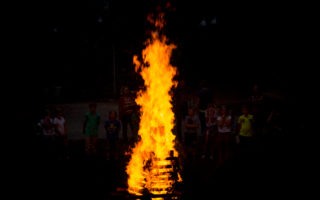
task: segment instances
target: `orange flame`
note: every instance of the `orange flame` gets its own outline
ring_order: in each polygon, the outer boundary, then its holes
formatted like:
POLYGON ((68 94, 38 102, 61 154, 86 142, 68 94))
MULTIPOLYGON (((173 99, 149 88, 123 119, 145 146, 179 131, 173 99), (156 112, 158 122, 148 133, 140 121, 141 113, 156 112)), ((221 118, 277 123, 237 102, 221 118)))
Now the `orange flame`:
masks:
MULTIPOLYGON (((136 72, 140 71, 141 76, 144 80, 146 90, 139 90, 136 100, 136 103, 141 106, 140 111, 141 113, 139 131, 140 140, 132 150, 131 158, 127 167, 126 171, 128 175, 128 191, 133 194, 138 195, 142 195, 143 190, 146 189, 153 194, 166 194, 175 181, 170 179, 168 173, 174 169, 165 167, 171 164, 166 158, 170 157, 170 151, 173 151, 175 158, 179 155, 175 148, 175 136, 172 132, 174 125, 174 115, 171 102, 172 98, 169 93, 172 87, 176 87, 177 83, 173 79, 177 71, 170 63, 170 59, 172 51, 176 46, 172 44, 167 44, 167 39, 163 35, 160 39, 158 32, 153 32, 151 39, 147 41, 147 46, 142 52, 143 63, 139 62, 138 57, 134 55, 133 60, 136 72)), ((158 20, 152 21, 159 30, 163 27, 163 14, 158 20)), ((180 175, 178 174, 180 182, 181 180, 180 175)), ((150 22, 151 17, 147 18, 150 22)))

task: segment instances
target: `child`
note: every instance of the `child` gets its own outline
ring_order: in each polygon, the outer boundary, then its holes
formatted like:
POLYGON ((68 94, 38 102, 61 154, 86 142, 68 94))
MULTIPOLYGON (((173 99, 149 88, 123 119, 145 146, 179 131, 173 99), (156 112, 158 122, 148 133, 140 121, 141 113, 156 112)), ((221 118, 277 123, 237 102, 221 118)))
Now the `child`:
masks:
POLYGON ((228 114, 227 109, 225 106, 222 106, 221 109, 220 114, 217 118, 218 128, 219 151, 219 159, 218 164, 222 164, 223 161, 227 159, 230 155, 230 148, 232 139, 232 135, 231 124, 232 117, 228 114))
POLYGON ((89 104, 89 109, 90 111, 86 113, 85 118, 85 120, 83 126, 83 133, 85 134, 86 138, 86 154, 89 155, 92 153, 95 154, 96 152, 96 145, 98 133, 98 129, 100 121, 100 116, 97 112, 96 114, 96 104, 92 103, 93 104, 89 104))
POLYGON ((59 148, 61 151, 60 153, 68 159, 68 150, 67 152, 68 146, 68 142, 67 137, 66 126, 65 122, 66 122, 63 116, 61 109, 58 108, 56 111, 57 111, 56 117, 53 119, 53 123, 55 127, 56 134, 56 138, 58 143, 59 148))
POLYGON ((46 109, 44 118, 38 123, 38 125, 40 128, 42 132, 43 144, 43 146, 49 154, 48 155, 53 158, 56 154, 55 138, 55 134, 53 122, 51 115, 51 113, 48 109, 47 111, 46 109))
POLYGON ((109 120, 106 121, 105 124, 106 135, 108 143, 107 146, 107 160, 111 159, 110 158, 110 157, 111 152, 116 160, 118 158, 117 145, 119 137, 119 133, 121 128, 120 121, 115 118, 117 118, 117 114, 116 111, 110 111, 109 114, 109 120))
POLYGON ((45 115, 44 117, 38 124, 42 131, 42 135, 47 138, 51 138, 55 135, 53 121, 51 117, 51 112, 48 110, 45 111, 45 115))
POLYGON ((238 127, 240 138, 240 142, 242 145, 242 146, 247 148, 252 142, 252 138, 254 134, 253 131, 253 115, 249 114, 247 106, 243 106, 242 109, 242 115, 239 117, 238 122, 238 127))
POLYGON ((128 133, 127 127, 129 123, 130 128, 133 133, 133 135, 136 135, 134 128, 134 123, 132 120, 132 116, 136 109, 137 108, 135 102, 134 97, 132 96, 128 87, 124 87, 123 92, 119 99, 119 116, 121 120, 123 128, 122 135, 123 133, 123 139, 124 141, 128 141, 128 133))
POLYGON ((209 150, 211 161, 213 158, 213 154, 215 150, 216 142, 217 130, 217 124, 216 120, 217 116, 217 111, 215 105, 210 103, 209 105, 208 103, 208 107, 205 112, 206 124, 206 131, 203 152, 202 159, 204 159, 209 150))
POLYGON ((188 111, 188 115, 186 116, 185 123, 186 132, 185 135, 185 141, 187 149, 187 154, 190 155, 190 153, 193 157, 194 159, 195 155, 195 146, 197 139, 197 131, 200 126, 200 121, 198 117, 198 116, 195 115, 194 110, 193 108, 189 108, 188 111))

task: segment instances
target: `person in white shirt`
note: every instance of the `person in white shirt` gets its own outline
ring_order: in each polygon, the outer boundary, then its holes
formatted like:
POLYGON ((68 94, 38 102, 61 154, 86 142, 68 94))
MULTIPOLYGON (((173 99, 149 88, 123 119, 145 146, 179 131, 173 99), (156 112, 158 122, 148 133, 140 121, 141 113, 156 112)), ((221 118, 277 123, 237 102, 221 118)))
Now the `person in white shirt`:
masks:
POLYGON ((38 124, 39 127, 41 128, 43 136, 47 137, 45 138, 50 138, 55 135, 54 127, 52 118, 51 117, 51 112, 48 110, 46 110, 45 113, 45 115, 43 119, 42 118, 38 124))
POLYGON ((217 118, 218 130, 218 141, 219 149, 218 147, 219 154, 218 165, 222 164, 224 160, 226 160, 230 154, 230 145, 232 138, 232 134, 231 123, 232 117, 227 113, 227 109, 226 106, 222 106, 221 109, 220 114, 217 118))
POLYGON ((196 155, 196 151, 197 135, 198 128, 200 128, 200 121, 198 116, 196 115, 195 114, 194 108, 189 108, 188 110, 188 114, 185 119, 185 130, 186 130, 184 138, 186 149, 187 156, 192 158, 193 159, 194 159, 196 155))
POLYGON ((203 159, 205 158, 208 153, 211 156, 209 157, 212 161, 214 158, 214 154, 216 150, 217 129, 217 109, 215 104, 214 103, 210 103, 209 102, 208 107, 205 112, 206 124, 206 128, 205 139, 201 158, 203 159))
POLYGON ((62 109, 57 109, 57 113, 55 118, 53 119, 53 123, 55 128, 56 134, 56 138, 59 151, 60 155, 67 158, 67 159, 69 158, 68 153, 68 142, 66 128, 66 121, 61 110, 62 109))
POLYGON ((55 131, 53 123, 53 119, 52 119, 50 110, 45 110, 44 116, 37 125, 40 127, 42 134, 42 142, 44 149, 42 149, 46 151, 48 157, 53 156, 56 148, 55 147, 55 131))
POLYGON ((66 127, 65 122, 66 122, 60 111, 54 119, 53 118, 53 123, 55 127, 55 132, 56 130, 57 135, 62 136, 66 136, 66 127))

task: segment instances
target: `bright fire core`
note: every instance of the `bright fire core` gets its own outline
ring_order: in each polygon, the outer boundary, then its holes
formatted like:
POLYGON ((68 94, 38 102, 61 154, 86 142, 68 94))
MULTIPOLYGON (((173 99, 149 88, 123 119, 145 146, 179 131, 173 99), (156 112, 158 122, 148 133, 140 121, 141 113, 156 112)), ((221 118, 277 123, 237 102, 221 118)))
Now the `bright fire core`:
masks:
MULTIPOLYGON (((170 64, 170 59, 172 51, 176 46, 172 44, 167 44, 167 40, 165 36, 159 36, 158 32, 153 32, 151 39, 147 41, 146 47, 142 52, 142 56, 143 62, 139 62, 136 55, 133 59, 136 72, 140 72, 145 84, 145 90, 139 91, 136 99, 136 103, 141 106, 140 110, 141 114, 138 135, 139 133, 140 139, 132 150, 131 158, 127 167, 126 171, 128 175, 128 190, 131 194, 142 195, 144 189, 146 189, 152 194, 167 194, 174 182, 168 174, 174 169, 165 167, 171 163, 166 158, 170 157, 170 151, 174 151, 174 156, 177 157, 178 153, 175 148, 175 136, 172 132, 174 125, 174 114, 172 110, 172 97, 169 91, 178 84, 173 79, 176 74, 176 68, 170 64)), ((163 26, 163 21, 158 20, 153 23, 160 30, 163 26)), ((178 173, 179 181, 181 181, 180 175, 178 173)))

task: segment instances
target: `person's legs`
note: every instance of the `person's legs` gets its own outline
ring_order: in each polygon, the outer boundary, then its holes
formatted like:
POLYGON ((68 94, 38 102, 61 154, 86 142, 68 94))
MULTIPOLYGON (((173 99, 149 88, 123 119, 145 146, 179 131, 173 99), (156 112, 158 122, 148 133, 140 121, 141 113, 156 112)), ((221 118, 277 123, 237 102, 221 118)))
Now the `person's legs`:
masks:
POLYGON ((67 160, 68 158, 69 160, 69 142, 67 136, 62 137, 65 139, 63 139, 64 141, 64 152, 67 160))
POLYGON ((119 152, 118 145, 118 139, 115 139, 112 144, 112 151, 114 155, 114 157, 117 161, 119 158, 119 154, 118 150, 119 152))
POLYGON ((231 141, 232 137, 231 133, 229 133, 225 135, 225 156, 224 160, 226 160, 230 158, 231 154, 231 141))
POLYGON ((129 122, 128 122, 129 124, 132 136, 132 138, 130 140, 131 142, 135 142, 137 138, 139 124, 138 124, 136 119, 132 119, 132 116, 129 117, 129 122))
POLYGON ((91 140, 90 136, 86 136, 85 141, 85 151, 86 155, 90 155, 91 151, 91 140))
POLYGON ((240 137, 240 142, 241 152, 249 152, 251 148, 251 137, 241 136, 240 137))
POLYGON ((203 136, 205 134, 206 130, 206 123, 205 112, 200 111, 199 113, 199 117, 201 128, 200 126, 201 130, 201 135, 203 136))
POLYGON ((218 137, 217 141, 218 145, 218 166, 222 165, 222 164, 224 160, 225 143, 225 141, 224 134, 222 133, 218 133, 218 137))
POLYGON ((64 159, 66 158, 66 154, 65 141, 65 137, 63 136, 57 136, 56 138, 57 148, 58 146, 57 150, 58 148, 59 157, 60 159, 64 159))
POLYGON ((195 148, 196 138, 196 134, 188 133, 186 133, 185 139, 187 154, 187 156, 188 160, 190 158, 194 158, 195 156, 195 148))
POLYGON ((210 133, 210 130, 208 129, 205 134, 204 139, 202 151, 202 156, 200 156, 204 159, 208 152, 209 144, 210 140, 209 142, 210 133))
POLYGON ((92 153, 95 155, 97 150, 96 149, 97 140, 97 136, 91 136, 91 142, 92 146, 91 144, 92 149, 92 153))
POLYGON ((210 156, 209 158, 213 160, 215 155, 216 155, 217 145, 217 133, 213 132, 212 132, 209 137, 209 152, 210 156))
POLYGON ((190 154, 190 144, 191 146, 190 142, 190 138, 188 133, 185 133, 185 142, 184 140, 185 144, 186 156, 188 158, 190 154))
POLYGON ((110 142, 110 140, 111 139, 107 138, 106 143, 106 159, 109 160, 110 158, 111 147, 110 142))
POLYGON ((123 115, 121 120, 122 124, 122 128, 123 136, 123 140, 126 142, 128 140, 127 131, 127 127, 129 122, 129 118, 128 115, 124 115, 124 117, 123 115))

